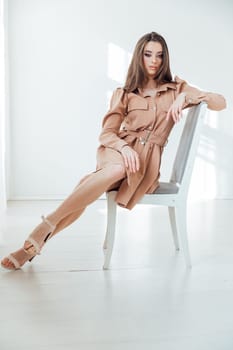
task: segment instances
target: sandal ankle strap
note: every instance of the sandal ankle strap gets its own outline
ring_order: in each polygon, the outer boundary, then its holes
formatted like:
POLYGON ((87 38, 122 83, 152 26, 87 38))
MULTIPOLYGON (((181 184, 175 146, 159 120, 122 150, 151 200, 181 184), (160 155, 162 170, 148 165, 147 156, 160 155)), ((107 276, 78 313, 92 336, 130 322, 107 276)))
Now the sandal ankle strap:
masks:
POLYGON ((52 232, 55 230, 56 226, 51 223, 48 219, 44 217, 44 215, 41 216, 41 217, 44 223, 45 223, 51 228, 52 232))
MULTIPOLYGON (((32 244, 33 248, 35 249, 35 253, 38 255, 40 255, 41 248, 37 241, 31 237, 29 236, 26 241, 27 241, 32 244)), ((28 255, 28 251, 24 249, 24 250, 28 255)))

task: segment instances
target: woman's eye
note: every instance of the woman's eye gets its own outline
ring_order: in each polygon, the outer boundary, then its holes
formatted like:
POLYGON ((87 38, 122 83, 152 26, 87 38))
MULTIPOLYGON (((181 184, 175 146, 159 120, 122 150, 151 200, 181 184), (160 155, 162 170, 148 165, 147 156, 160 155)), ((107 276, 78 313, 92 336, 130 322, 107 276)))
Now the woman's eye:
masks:
MULTIPOLYGON (((162 59, 163 58, 163 54, 158 54, 157 56, 156 54, 156 59, 162 59)), ((150 53, 144 53, 144 56, 148 57, 152 57, 152 54, 150 53)))

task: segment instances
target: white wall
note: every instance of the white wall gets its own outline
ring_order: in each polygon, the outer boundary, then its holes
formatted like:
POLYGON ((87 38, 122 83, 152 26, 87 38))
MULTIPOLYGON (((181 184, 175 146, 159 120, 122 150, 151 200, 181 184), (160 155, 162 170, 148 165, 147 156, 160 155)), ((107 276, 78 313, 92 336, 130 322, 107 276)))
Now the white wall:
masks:
MULTIPOLYGON (((9 120, 8 169, 7 173, 8 189, 8 198, 63 198, 84 174, 95 169, 95 155, 102 118, 106 111, 109 92, 123 83, 129 56, 138 38, 148 31, 157 31, 165 37, 170 48, 171 66, 174 73, 203 89, 222 93, 228 99, 228 109, 222 112, 211 114, 205 128, 193 179, 191 192, 195 196, 205 198, 233 198, 233 170, 232 153, 233 145, 232 98, 233 84, 232 73, 233 51, 232 45, 233 29, 232 21, 233 5, 231 0, 198 0, 194 1, 122 0, 8 0, 9 90, 10 103, 9 120)), ((172 155, 171 151, 167 150, 164 155, 165 164, 162 168, 162 177, 167 178, 172 155)), ((170 142, 176 144, 180 126, 174 132, 170 142)))

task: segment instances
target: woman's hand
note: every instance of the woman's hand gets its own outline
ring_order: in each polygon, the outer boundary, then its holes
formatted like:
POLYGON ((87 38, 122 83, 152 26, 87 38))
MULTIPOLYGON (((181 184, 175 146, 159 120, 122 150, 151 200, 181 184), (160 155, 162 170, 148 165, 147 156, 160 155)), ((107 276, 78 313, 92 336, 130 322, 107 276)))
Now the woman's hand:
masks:
POLYGON ((135 151, 129 146, 123 146, 121 150, 121 153, 123 157, 126 168, 132 173, 134 173, 139 170, 140 166, 139 157, 136 151, 135 151))
POLYGON ((180 93, 177 97, 175 101, 172 104, 168 111, 167 115, 166 120, 169 120, 169 118, 172 118, 175 123, 179 122, 181 118, 182 114, 182 112, 183 106, 184 108, 186 94, 184 93, 180 93))

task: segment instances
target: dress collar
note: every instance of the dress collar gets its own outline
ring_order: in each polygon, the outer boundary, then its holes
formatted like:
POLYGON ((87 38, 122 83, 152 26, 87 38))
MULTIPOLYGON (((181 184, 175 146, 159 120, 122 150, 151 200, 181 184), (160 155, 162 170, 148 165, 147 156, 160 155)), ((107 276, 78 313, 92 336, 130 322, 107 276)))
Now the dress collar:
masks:
MULTIPOLYGON (((156 93, 164 91, 168 91, 166 90, 171 89, 176 90, 176 83, 165 83, 161 85, 157 88, 156 89, 156 93)), ((138 88, 138 90, 140 94, 142 97, 146 97, 151 96, 147 91, 143 92, 144 91, 140 88, 138 88)))

